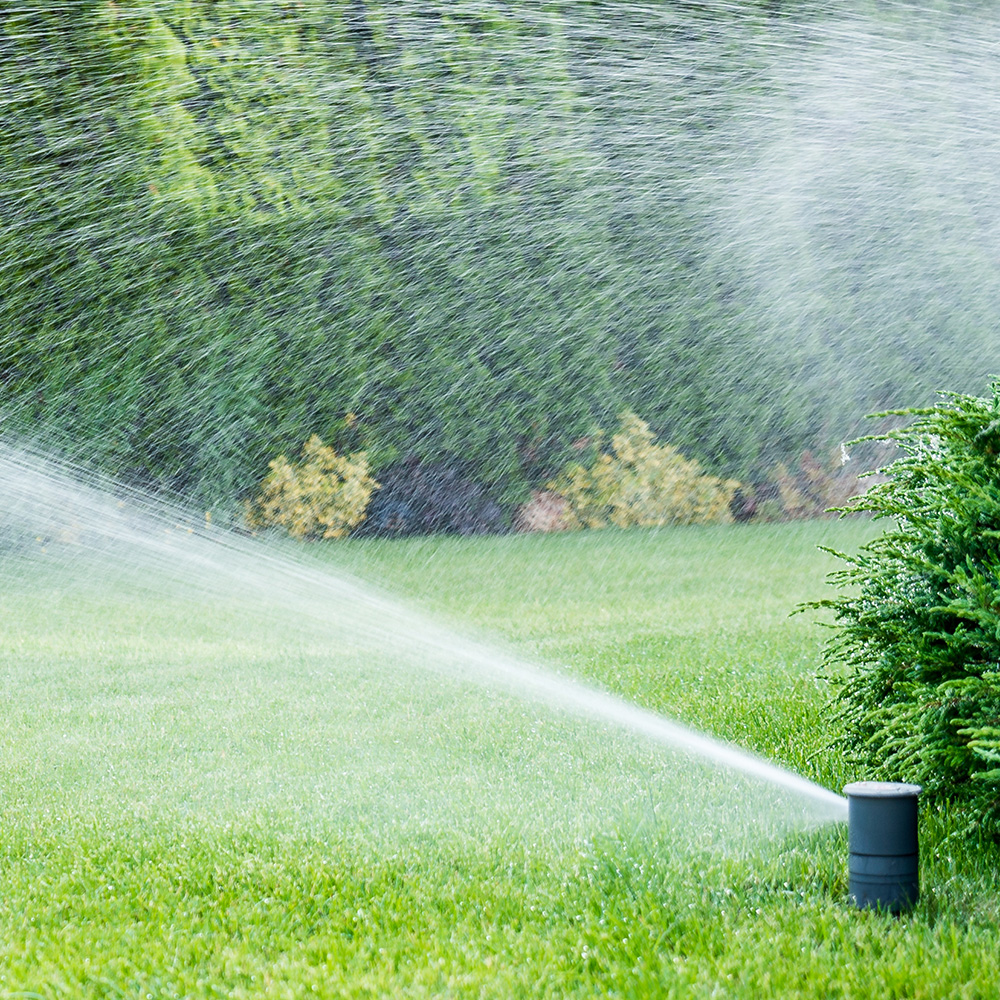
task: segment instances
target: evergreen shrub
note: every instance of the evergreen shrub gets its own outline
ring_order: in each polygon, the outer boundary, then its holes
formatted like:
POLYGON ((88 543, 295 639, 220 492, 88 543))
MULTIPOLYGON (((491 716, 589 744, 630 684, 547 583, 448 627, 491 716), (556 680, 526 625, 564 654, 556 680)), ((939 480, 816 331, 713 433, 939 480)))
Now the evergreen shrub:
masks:
POLYGON ((261 485, 261 494, 248 512, 248 519, 253 527, 280 526, 297 539, 342 538, 363 520, 372 492, 380 485, 370 476, 367 457, 364 451, 340 457, 315 434, 304 445, 299 463, 290 462, 283 454, 269 463, 270 472, 261 485))
POLYGON ((931 801, 951 800, 974 809, 978 822, 1000 833, 1000 382, 995 382, 988 399, 948 393, 937 406, 897 412, 912 418, 909 424, 878 439, 895 441, 902 455, 881 471, 886 477, 844 508, 845 512, 866 511, 891 522, 884 532, 852 556, 836 553, 849 565, 831 579, 845 593, 808 606, 832 608, 838 632, 826 649, 826 664, 848 666, 837 695, 845 748, 869 778, 920 783, 931 801))
POLYGON ((657 526, 731 520, 730 505, 739 483, 706 475, 697 461, 686 459, 674 446, 657 443, 647 423, 629 410, 621 415, 621 428, 612 438, 612 454, 600 452, 589 467, 579 462, 568 465, 547 487, 567 500, 564 522, 571 528, 657 526))

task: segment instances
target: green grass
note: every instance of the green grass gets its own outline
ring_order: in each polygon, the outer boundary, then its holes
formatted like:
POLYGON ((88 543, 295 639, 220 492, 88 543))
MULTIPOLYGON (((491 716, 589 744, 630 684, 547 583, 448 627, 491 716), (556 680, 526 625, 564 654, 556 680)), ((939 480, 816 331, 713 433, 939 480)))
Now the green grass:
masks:
MULTIPOLYGON (((922 899, 912 914, 898 919, 856 912, 847 902, 845 833, 842 827, 735 838, 723 811, 702 812, 697 797, 724 803, 713 776, 606 727, 579 724, 489 690, 384 662, 342 632, 324 633, 178 588, 137 587, 86 562, 71 568, 50 554, 0 565, 0 667, 4 675, 0 729, 0 997, 602 996, 725 997, 995 997, 1000 990, 994 846, 960 837, 964 821, 942 810, 922 815, 922 899)), ((502 646, 738 743, 835 789, 857 775, 823 747, 834 733, 816 671, 823 630, 792 608, 823 593, 831 561, 815 545, 852 549, 873 529, 862 522, 812 524, 337 545, 307 550, 301 557, 366 578, 502 646)))

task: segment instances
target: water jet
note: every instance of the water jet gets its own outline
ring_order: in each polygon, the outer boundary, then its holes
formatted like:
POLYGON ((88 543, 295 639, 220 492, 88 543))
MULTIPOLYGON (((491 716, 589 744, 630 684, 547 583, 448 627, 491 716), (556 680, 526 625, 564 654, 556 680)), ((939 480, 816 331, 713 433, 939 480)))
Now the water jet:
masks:
POLYGON ((874 909, 897 914, 912 908, 919 896, 918 867, 918 797, 922 787, 913 784, 869 781, 847 784, 844 790, 848 803, 849 863, 849 893, 858 909, 874 909))
MULTIPOLYGON (((266 788, 313 776, 318 788, 345 784, 339 759, 349 759, 360 746, 382 747, 394 768, 406 768, 392 756, 397 738, 423 756, 428 740, 423 718, 448 719, 435 738, 443 754, 452 753, 456 780, 476 772, 461 732, 483 729, 485 718, 494 718, 500 744, 508 743, 514 719, 528 719, 512 744, 522 749, 530 743, 550 762, 483 777, 523 789, 533 787, 551 815, 553 795, 583 806, 571 769, 593 797, 592 817, 606 814, 608 789, 590 780, 591 764, 611 752, 619 772, 630 759, 655 785, 649 800, 684 802, 683 824, 698 843, 724 841, 729 851, 744 837, 757 843, 770 832, 843 821, 847 810, 844 798, 769 760, 681 724, 612 693, 536 663, 436 619, 419 608, 269 540, 199 526, 185 509, 40 455, 0 444, 0 526, 10 531, 10 569, 32 580, 41 561, 71 592, 93 591, 97 579, 155 608, 176 598, 220 611, 247 638, 265 621, 270 632, 247 656, 270 656, 282 648, 317 647, 313 673, 270 677, 271 700, 299 706, 296 719, 267 711, 264 726, 284 731, 281 744, 298 747, 316 762, 304 770, 296 759, 259 757, 264 790, 248 786, 244 767, 235 772, 224 762, 225 782, 268 804, 266 788), (75 539, 42 552, 34 540, 52 524, 72 524, 75 539), (362 719, 336 705, 362 702, 362 719), (558 748, 545 734, 561 732, 558 748)), ((232 685, 209 664, 204 675, 188 672, 189 682, 202 690, 197 703, 214 706, 227 719, 232 711, 232 685)), ((208 713, 196 741, 189 730, 176 738, 197 755, 200 746, 218 746, 219 732, 208 713)), ((441 774, 428 784, 425 772, 417 766, 412 786, 422 804, 437 795, 441 774)), ((196 781, 185 787, 157 786, 156 794, 208 801, 196 781)), ((369 782, 373 771, 364 752, 358 757, 358 782, 369 782)), ((231 741, 243 747, 245 720, 232 725, 231 741)), ((122 629, 120 652, 128 657, 129 633, 122 629)), ((481 748, 491 759, 499 756, 487 737, 481 748)), ((82 687, 79 699, 94 698, 95 691, 82 687)), ((359 797, 354 791, 343 796, 345 807, 359 797)), ((259 678, 254 669, 244 665, 235 670, 259 678)), ((258 747, 239 751, 258 759, 258 747)), ((441 800, 442 814, 457 807, 441 800)), ((135 692, 144 699, 149 695, 141 683, 135 692)))

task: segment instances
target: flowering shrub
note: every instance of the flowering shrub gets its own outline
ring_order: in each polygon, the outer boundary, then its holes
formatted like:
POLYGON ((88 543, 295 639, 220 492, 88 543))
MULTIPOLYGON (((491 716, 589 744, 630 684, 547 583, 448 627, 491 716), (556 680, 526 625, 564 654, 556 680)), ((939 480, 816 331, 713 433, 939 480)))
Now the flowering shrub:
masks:
POLYGON ((248 519, 253 527, 281 526, 298 539, 333 538, 344 537, 363 520, 372 492, 380 486, 371 476, 365 451, 341 457, 317 436, 313 435, 303 446, 300 463, 289 462, 283 454, 269 463, 270 472, 261 485, 261 493, 248 513, 248 519))
POLYGON ((567 500, 567 508, 563 516, 569 528, 601 528, 611 525, 622 527, 701 523, 731 520, 730 505, 738 483, 705 475, 696 461, 687 459, 673 446, 657 443, 648 425, 632 412, 624 412, 621 417, 621 428, 612 438, 613 454, 601 453, 589 468, 580 463, 571 463, 547 487, 567 500))

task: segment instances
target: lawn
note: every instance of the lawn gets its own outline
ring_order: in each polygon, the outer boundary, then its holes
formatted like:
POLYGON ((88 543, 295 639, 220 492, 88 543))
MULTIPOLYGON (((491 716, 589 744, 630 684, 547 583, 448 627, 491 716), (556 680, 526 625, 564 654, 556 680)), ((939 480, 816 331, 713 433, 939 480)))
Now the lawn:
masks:
POLYGON ((518 695, 504 679, 503 663, 527 660, 718 736, 833 789, 859 776, 825 746, 835 734, 817 664, 824 633, 808 615, 788 616, 799 602, 824 595, 833 560, 816 545, 853 549, 874 529, 864 522, 825 522, 471 539, 435 538, 262 550, 256 586, 175 560, 83 551, 73 535, 6 552, 0 565, 0 668, 4 673, 0 757, 0 996, 157 998, 349 996, 994 997, 1000 993, 996 847, 961 836, 965 821, 942 810, 922 814, 922 899, 913 913, 897 919, 852 910, 846 894, 846 836, 842 824, 816 825, 803 803, 598 719, 580 719, 518 695), (450 669, 470 639, 498 652, 481 670, 450 669), (321 585, 347 575, 376 588, 377 601, 321 585), (302 567, 300 585, 288 589, 287 558, 302 567))

